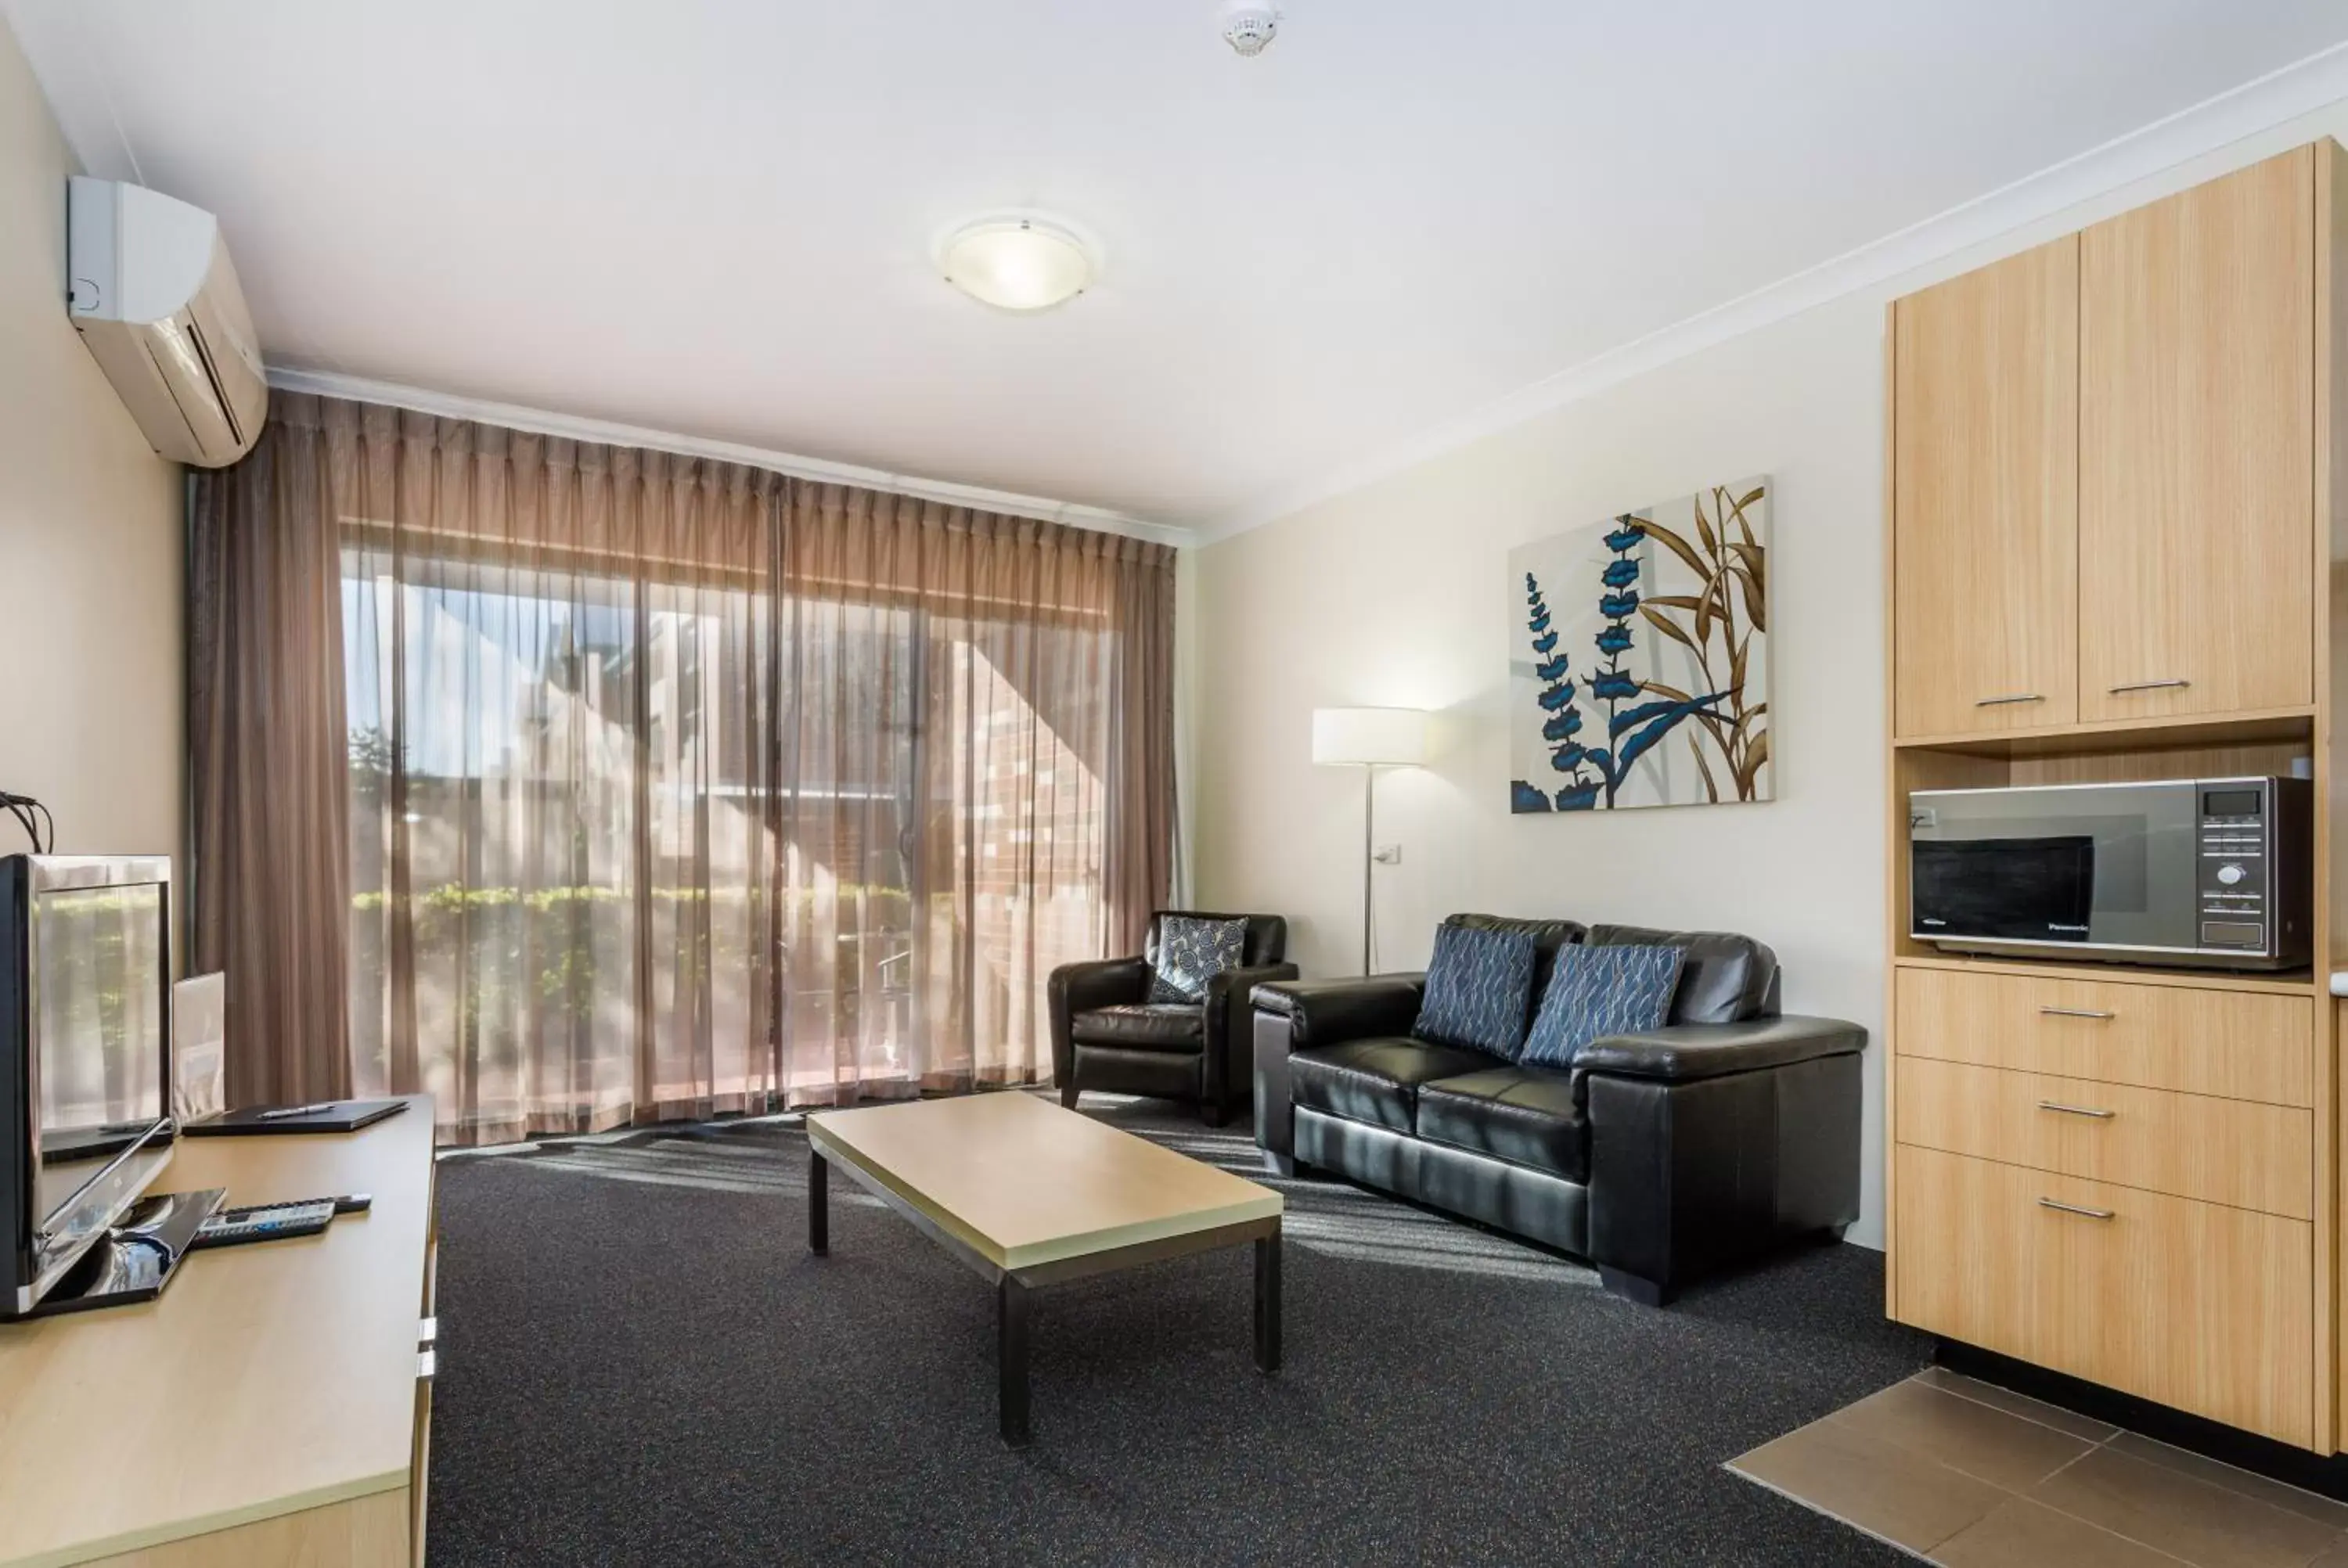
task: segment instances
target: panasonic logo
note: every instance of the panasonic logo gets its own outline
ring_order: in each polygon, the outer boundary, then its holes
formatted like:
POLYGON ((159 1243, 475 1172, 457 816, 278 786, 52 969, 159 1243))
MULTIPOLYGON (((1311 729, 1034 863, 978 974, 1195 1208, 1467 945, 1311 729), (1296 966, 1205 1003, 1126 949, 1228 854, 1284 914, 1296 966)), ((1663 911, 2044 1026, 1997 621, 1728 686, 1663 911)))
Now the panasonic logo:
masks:
POLYGON ((2089 927, 2083 925, 2070 925, 2049 923, 2048 929, 2053 931, 2070 932, 2083 935, 2087 934, 2089 927))

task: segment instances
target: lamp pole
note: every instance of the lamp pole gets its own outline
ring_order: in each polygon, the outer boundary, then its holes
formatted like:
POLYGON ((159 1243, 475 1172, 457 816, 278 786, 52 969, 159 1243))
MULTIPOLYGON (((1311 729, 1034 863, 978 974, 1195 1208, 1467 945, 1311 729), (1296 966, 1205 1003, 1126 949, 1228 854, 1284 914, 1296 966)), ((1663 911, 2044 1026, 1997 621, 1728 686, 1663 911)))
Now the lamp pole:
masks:
POLYGON ((1372 972, 1374 915, 1374 873, 1375 869, 1374 808, 1375 764, 1365 764, 1364 908, 1363 974, 1366 979, 1372 972))

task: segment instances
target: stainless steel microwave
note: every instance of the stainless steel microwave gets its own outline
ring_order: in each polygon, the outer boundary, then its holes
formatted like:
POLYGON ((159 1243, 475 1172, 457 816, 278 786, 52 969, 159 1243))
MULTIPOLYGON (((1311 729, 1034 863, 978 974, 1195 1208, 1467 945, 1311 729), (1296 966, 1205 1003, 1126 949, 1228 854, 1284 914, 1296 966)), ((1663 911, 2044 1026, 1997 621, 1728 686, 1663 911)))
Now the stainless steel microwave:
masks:
POLYGON ((2308 964, 2312 939, 2312 786, 2307 780, 2271 776, 1912 792, 1909 799, 1910 936, 1952 951, 2254 969, 2284 969, 2308 964))

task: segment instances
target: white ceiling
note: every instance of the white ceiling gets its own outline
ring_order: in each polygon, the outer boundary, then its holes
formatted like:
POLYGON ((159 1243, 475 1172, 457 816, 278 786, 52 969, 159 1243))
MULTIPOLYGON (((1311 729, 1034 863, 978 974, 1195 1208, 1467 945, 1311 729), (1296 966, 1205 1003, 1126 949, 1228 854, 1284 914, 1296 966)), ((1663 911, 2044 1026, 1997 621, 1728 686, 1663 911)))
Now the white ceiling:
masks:
POLYGON ((2334 0, 1803 0, 1601 4, 1597 0, 1295 0, 1272 52, 1241 61, 1215 37, 1213 0, 403 0, 396 5, 284 0, 0 0, 90 170, 144 182, 220 213, 272 362, 1097 506, 1175 526, 1225 526, 1495 401, 2348 39, 2348 10, 2334 0), (1041 317, 992 313, 934 276, 930 244, 962 218, 1009 205, 1062 213, 1099 237, 1105 266, 1090 293, 1041 317))

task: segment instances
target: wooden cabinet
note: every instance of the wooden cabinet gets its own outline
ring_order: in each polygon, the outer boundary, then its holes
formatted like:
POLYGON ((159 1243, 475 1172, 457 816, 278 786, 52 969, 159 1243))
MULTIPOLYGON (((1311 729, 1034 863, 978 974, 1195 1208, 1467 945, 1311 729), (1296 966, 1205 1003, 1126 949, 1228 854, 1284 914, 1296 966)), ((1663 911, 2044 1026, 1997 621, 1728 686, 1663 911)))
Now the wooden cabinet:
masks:
POLYGON ((2313 1213, 2312 1111, 2304 1109, 1918 1058, 1904 1062, 1895 1138, 1900 1144, 1931 1148, 2308 1221, 2313 1213))
POLYGON ((326 1194, 371 1193, 369 1211, 340 1218, 316 1238, 198 1253, 155 1304, 43 1319, 0 1327, 0 1564, 109 1563, 155 1568, 407 1568, 422 1562, 430 1411, 429 1384, 419 1355, 433 1288, 433 1109, 419 1095, 405 1112, 346 1136, 181 1139, 165 1177, 168 1191, 225 1187, 234 1203, 265 1203, 326 1194))
POLYGON ((2299 1221, 1915 1146, 1897 1150, 1899 1293, 1909 1323, 2302 1447, 2312 1442, 2313 1417, 2312 1226, 2299 1221))
POLYGON ((2078 236, 2069 236, 1898 301, 1892 317, 1895 627, 1895 725, 1900 734, 1936 735, 2075 723, 2077 718, 2078 236))
MULTIPOLYGON (((1909 799, 1914 790, 2299 774, 2321 802, 2341 799, 2348 733, 2334 718, 2348 669, 2348 153, 2325 138, 1893 302, 1887 321, 1888 753, 1887 1310, 1898 1320, 2330 1454, 2348 1433, 2338 1258, 2348 1192, 2338 1133, 2348 1114, 2348 1008, 2335 1010, 2317 973, 2232 976, 2193 968, 1978 959, 1940 950, 1908 921, 1909 799)), ((2322 810, 2302 859, 2272 868, 2312 893, 2314 966, 2348 968, 2348 841, 2322 810)), ((2124 856, 2097 899, 2131 897, 2124 856)))
POLYGON ((1991 968, 1900 968, 1894 977, 1895 1050, 1902 1057, 1921 1057, 2051 1075, 2293 1107, 2312 1107, 2314 1001, 2309 997, 2106 979, 2087 969, 2073 979, 2002 973, 1991 968))
POLYGON ((2316 1441, 2316 1237, 2323 1200, 2313 995, 2081 972, 2075 978, 1937 962, 1897 967, 1893 980, 1893 1296, 1900 1321, 2297 1444, 2316 1441))
POLYGON ((2313 702, 2314 149, 2303 148, 2088 228, 2079 238, 2078 717, 2090 722, 2295 707, 2313 702))

